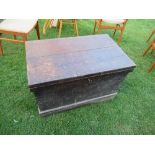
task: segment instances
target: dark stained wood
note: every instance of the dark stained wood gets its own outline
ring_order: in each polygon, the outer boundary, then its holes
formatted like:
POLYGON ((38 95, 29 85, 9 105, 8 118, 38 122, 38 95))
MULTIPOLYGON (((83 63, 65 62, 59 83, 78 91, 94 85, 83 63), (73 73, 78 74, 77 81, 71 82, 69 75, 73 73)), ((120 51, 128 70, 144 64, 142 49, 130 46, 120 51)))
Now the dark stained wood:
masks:
POLYGON ((90 76, 87 78, 83 78, 65 83, 58 83, 54 85, 50 86, 51 85, 44 87, 38 87, 38 88, 34 90, 35 96, 37 96, 37 101, 39 105, 40 114, 43 114, 49 111, 52 112, 59 111, 77 106, 81 106, 81 105, 90 103, 91 102, 104 101, 106 97, 106 99, 110 99, 114 97, 117 93, 116 90, 118 90, 121 82, 123 81, 128 72, 129 71, 126 71, 122 72, 118 72, 111 74, 102 75, 94 76, 90 76))
POLYGON ((30 41, 26 42, 26 48, 28 77, 29 87, 38 86, 43 84, 48 83, 52 84, 61 80, 65 80, 71 78, 77 78, 83 76, 95 74, 108 72, 116 70, 120 70, 125 68, 129 68, 135 66, 132 60, 128 58, 128 57, 114 41, 107 35, 95 35, 91 36, 87 36, 72 38, 54 39, 35 41, 30 41))
POLYGON ((121 83, 124 79, 128 72, 132 71, 135 66, 134 62, 130 59, 114 41, 107 35, 91 35, 89 36, 74 37, 68 38, 54 39, 35 41, 27 41, 26 44, 27 71, 28 79, 28 84, 30 88, 34 93, 37 99, 38 107, 39 105, 40 114, 46 114, 50 112, 54 112, 72 108, 92 102, 109 99, 115 96, 119 87, 121 83))

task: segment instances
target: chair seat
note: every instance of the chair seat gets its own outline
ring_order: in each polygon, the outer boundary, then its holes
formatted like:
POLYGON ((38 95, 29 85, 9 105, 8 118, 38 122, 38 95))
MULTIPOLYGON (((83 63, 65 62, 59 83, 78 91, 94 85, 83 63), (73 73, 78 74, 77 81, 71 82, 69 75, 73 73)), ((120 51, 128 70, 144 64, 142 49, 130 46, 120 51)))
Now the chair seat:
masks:
POLYGON ((23 19, 25 20, 21 19, 7 19, 3 21, 0 23, 0 30, 9 31, 23 33, 29 33, 33 28, 37 22, 36 18, 35 20, 31 20, 23 19))
POLYGON ((103 19, 101 20, 107 23, 116 24, 121 24, 125 22, 127 20, 123 19, 103 19))

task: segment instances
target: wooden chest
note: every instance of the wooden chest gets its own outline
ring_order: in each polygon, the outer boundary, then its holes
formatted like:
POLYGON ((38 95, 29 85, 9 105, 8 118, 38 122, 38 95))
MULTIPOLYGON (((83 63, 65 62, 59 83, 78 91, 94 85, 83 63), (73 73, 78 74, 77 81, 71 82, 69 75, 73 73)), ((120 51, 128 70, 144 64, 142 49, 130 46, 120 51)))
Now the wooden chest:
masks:
POLYGON ((89 36, 74 37, 66 38, 52 39, 36 41, 30 41, 26 42, 27 75, 28 77, 28 85, 31 91, 35 94, 39 110, 39 114, 44 115, 51 113, 65 110, 69 109, 90 103, 94 103, 100 101, 104 101, 112 98, 116 95, 120 85, 128 73, 134 69, 135 65, 134 63, 122 50, 108 35, 91 35, 89 36))

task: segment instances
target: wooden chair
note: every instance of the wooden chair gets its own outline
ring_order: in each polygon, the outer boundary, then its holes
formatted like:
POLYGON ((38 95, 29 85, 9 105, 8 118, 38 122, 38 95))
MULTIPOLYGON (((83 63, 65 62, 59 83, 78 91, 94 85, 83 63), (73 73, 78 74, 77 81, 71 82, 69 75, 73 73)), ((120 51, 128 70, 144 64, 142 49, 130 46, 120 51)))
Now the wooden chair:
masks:
POLYGON ((57 21, 59 20, 53 19, 48 19, 46 20, 45 21, 45 22, 43 26, 43 34, 46 34, 47 29, 53 27, 51 26, 57 27, 57 21))
POLYGON ((67 20, 59 19, 58 21, 58 25, 57 26, 59 27, 59 31, 58 36, 59 38, 61 36, 62 28, 63 24, 69 24, 73 25, 74 30, 77 36, 79 35, 77 23, 77 19, 67 20))
POLYGON ((120 38, 119 36, 118 44, 120 44, 122 40, 122 38, 125 28, 126 24, 128 20, 126 19, 120 19, 110 20, 102 19, 99 19, 95 20, 94 30, 94 34, 96 31, 96 27, 98 28, 98 32, 97 30, 98 34, 101 30, 102 29, 112 29, 114 30, 113 37, 114 37, 117 30, 120 31, 121 31, 120 38), (109 24, 111 25, 108 25, 109 24))
POLYGON ((43 34, 46 34, 47 29, 50 27, 51 27, 51 22, 52 24, 53 19, 49 19, 45 20, 45 22, 43 26, 43 34))
POLYGON ((0 42, 0 55, 3 55, 3 50, 1 42, 4 41, 6 41, 16 43, 25 43, 26 40, 27 42, 27 38, 30 32, 35 28, 37 33, 38 39, 40 39, 40 35, 39 28, 38 20, 30 20, 14 19, 5 19, 7 20, 3 20, 0 24, 0 35, 1 33, 0 42), (2 37, 2 33, 3 34, 13 35, 14 38, 10 38, 2 37), (17 40, 17 38, 18 36, 23 38, 23 40, 17 40))
POLYGON ((63 24, 68 24, 73 25, 74 29, 75 33, 76 31, 77 37, 79 35, 78 30, 77 24, 77 20, 75 19, 70 20, 58 19, 57 22, 56 20, 53 19, 47 19, 44 24, 43 29, 43 34, 46 34, 47 29, 52 27, 54 23, 55 21, 56 21, 56 24, 57 25, 54 25, 57 29, 59 29, 58 37, 62 36, 61 35, 62 29, 63 24))

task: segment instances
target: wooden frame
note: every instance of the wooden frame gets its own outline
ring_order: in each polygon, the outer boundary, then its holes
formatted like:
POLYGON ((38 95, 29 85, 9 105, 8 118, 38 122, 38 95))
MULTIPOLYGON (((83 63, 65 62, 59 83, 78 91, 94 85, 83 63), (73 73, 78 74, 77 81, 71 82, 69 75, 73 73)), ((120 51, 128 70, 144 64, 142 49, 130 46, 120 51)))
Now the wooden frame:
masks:
POLYGON ((54 19, 47 19, 44 24, 43 27, 43 34, 46 34, 47 29, 50 27, 52 27, 52 26, 54 19))
POLYGON ((148 70, 148 72, 150 72, 155 69, 155 61, 148 70))
POLYGON ((30 32, 35 28, 36 30, 38 39, 40 39, 40 35, 39 26, 38 20, 34 26, 33 26, 29 32, 25 33, 21 32, 17 32, 4 30, 0 30, 0 35, 4 34, 8 34, 13 35, 14 39, 10 38, 6 38, 0 37, 0 56, 3 55, 2 41, 4 41, 16 43, 21 43, 25 44, 25 41, 27 41, 27 38, 30 32), (15 37, 19 36, 23 38, 23 40, 17 40, 17 38, 15 37))
POLYGON ((59 38, 55 40, 51 39, 39 41, 26 42, 26 52, 27 72, 28 86, 35 96, 38 105, 39 113, 43 116, 56 112, 74 108, 94 102, 104 101, 108 99, 112 99, 116 95, 119 88, 124 79, 130 71, 131 72, 136 67, 133 61, 125 55, 121 48, 107 35, 91 35, 89 36, 59 38), (113 63, 114 59, 116 63, 113 63))
MULTIPOLYGON (((61 37, 62 28, 63 24, 69 24, 73 25, 75 33, 76 33, 78 37, 79 34, 77 24, 77 19, 72 19, 71 22, 64 21, 63 19, 58 19, 57 25, 56 28, 57 28, 59 32, 58 33, 58 37, 61 37)), ((54 19, 47 19, 44 24, 43 29, 43 34, 47 34, 46 33, 47 30, 50 26, 51 28, 54 21, 54 19)))
POLYGON ((113 29, 114 30, 113 37, 114 37, 117 30, 121 31, 120 38, 119 36, 118 44, 120 44, 122 40, 123 35, 125 28, 126 24, 128 20, 126 18, 125 22, 124 22, 120 24, 115 24, 115 26, 107 25, 102 25, 103 22, 104 24, 104 20, 100 19, 96 19, 98 20, 95 20, 94 31, 95 34, 96 30, 96 26, 98 29, 98 34, 101 30, 102 29, 113 29))
POLYGON ((151 53, 152 55, 155 49, 155 38, 144 52, 143 55, 144 57, 151 48, 152 48, 151 53))
MULTIPOLYGON (((155 50, 155 38, 144 52, 143 56, 145 56, 150 49, 152 49, 151 52, 152 55, 155 50)), ((151 72, 154 68, 155 70, 155 61, 148 70, 148 72, 151 72)))
MULTIPOLYGON (((151 48, 152 48, 151 54, 153 54, 153 53, 155 49, 155 38, 144 52, 143 55, 144 57, 151 48)), ((155 29, 154 29, 146 41, 147 42, 150 40, 155 33, 155 29)))
MULTIPOLYGON (((146 55, 149 50, 151 50, 151 53, 152 55, 155 50, 155 39, 154 39, 144 52, 143 55, 144 57, 146 55)), ((150 40, 155 33, 155 29, 154 29, 146 41, 147 42, 150 40)), ((155 61, 148 70, 148 72, 150 72, 155 69, 155 61)))
POLYGON ((148 42, 152 37, 155 33, 155 29, 154 29, 148 38, 146 42, 148 42))
MULTIPOLYGON (((3 55, 2 42, 0 39, 0 56, 3 55)), ((1 37, 1 32, 0 35, 1 37)))
POLYGON ((79 35, 77 23, 77 19, 72 19, 72 21, 70 22, 64 21, 63 19, 59 19, 58 22, 57 28, 58 27, 59 27, 59 31, 58 36, 59 38, 61 36, 62 28, 63 24, 69 24, 73 25, 74 30, 78 37, 78 35, 79 35))

